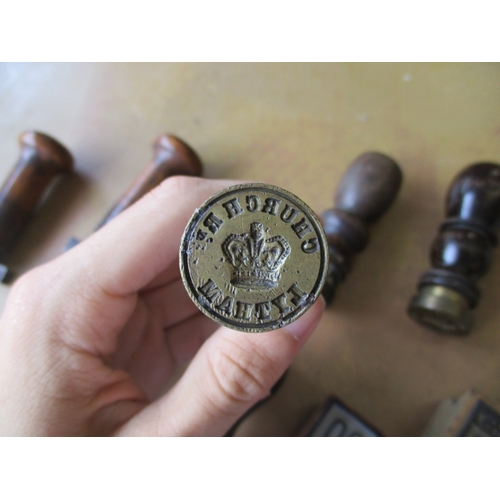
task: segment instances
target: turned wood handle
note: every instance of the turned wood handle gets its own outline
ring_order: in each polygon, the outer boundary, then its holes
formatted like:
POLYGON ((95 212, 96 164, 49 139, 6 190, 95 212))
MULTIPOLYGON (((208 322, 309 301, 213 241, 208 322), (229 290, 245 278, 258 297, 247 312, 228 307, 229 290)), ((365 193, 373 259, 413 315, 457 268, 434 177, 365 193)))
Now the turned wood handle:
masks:
POLYGON ((402 174, 398 165, 389 157, 377 152, 369 152, 361 155, 350 165, 341 179, 334 198, 335 208, 342 210, 358 217, 368 224, 377 220, 387 210, 394 200, 402 183, 402 174))
POLYGON ((166 178, 177 175, 196 176, 201 176, 203 171, 203 167, 200 159, 194 150, 183 141, 173 135, 163 134, 158 137, 153 143, 154 155, 153 159, 144 171, 109 212, 96 229, 96 230, 103 226, 120 213, 138 200, 144 195, 162 182, 166 178))
POLYGON ((328 304, 333 300, 337 285, 344 280, 350 270, 354 255, 362 251, 366 246, 369 240, 369 225, 381 217, 395 199, 402 182, 402 172, 398 165, 389 157, 377 152, 367 152, 355 159, 347 169, 339 182, 334 199, 335 207, 324 211, 320 216, 328 242, 330 262, 326 282, 322 293, 328 304))
POLYGON ((432 245, 431 252, 431 261, 432 267, 419 278, 418 291, 409 304, 408 313, 412 319, 421 324, 446 334, 465 335, 470 331, 474 320, 471 311, 476 307, 480 296, 480 290, 475 282, 489 271, 493 257, 493 250, 498 241, 495 230, 500 217, 500 164, 482 162, 474 164, 462 170, 455 178, 449 188, 446 200, 446 219, 441 225, 432 245))
POLYGON ((0 191, 0 260, 7 258, 27 225, 46 189, 57 175, 72 171, 74 163, 71 153, 61 144, 53 138, 40 132, 30 131, 20 135, 19 140, 21 151, 20 159, 16 165, 0 191))
POLYGON ((476 163, 461 171, 451 184, 447 195, 446 204, 446 215, 449 217, 455 217, 463 220, 474 221, 487 226, 491 226, 495 224, 500 217, 500 165, 493 163, 476 163))

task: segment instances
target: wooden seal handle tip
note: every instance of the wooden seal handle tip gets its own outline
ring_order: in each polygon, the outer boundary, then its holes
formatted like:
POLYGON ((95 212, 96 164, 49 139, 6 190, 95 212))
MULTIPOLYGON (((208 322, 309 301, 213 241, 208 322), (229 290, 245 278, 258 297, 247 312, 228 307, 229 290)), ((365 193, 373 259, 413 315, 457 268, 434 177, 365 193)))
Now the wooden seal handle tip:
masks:
POLYGON ((71 172, 74 167, 74 160, 72 155, 67 148, 55 139, 43 133, 35 131, 28 131, 23 133, 19 137, 19 143, 22 150, 27 150, 37 158, 41 162, 47 165, 49 168, 54 169, 56 174, 71 172))
POLYGON ((182 140, 175 136, 168 134, 161 134, 153 142, 154 155, 152 160, 139 177, 114 206, 98 226, 96 230, 103 226, 120 213, 138 200, 168 177, 179 175, 190 176, 201 176, 203 171, 202 163, 195 151, 182 140))
POLYGON ((372 223, 382 216, 394 200, 400 188, 403 177, 401 169, 393 159, 383 154, 376 152, 366 152, 352 162, 341 179, 334 198, 336 208, 343 210, 356 216, 368 223, 372 223))
POLYGON ((489 162, 479 162, 471 165, 460 172, 455 178, 450 185, 446 199, 446 215, 449 217, 459 217, 463 219, 475 221, 490 226, 496 224, 500 217, 500 164, 489 162))
POLYGON ((203 172, 203 166, 201 160, 195 151, 186 143, 182 139, 170 134, 162 134, 157 137, 153 143, 155 154, 154 163, 161 163, 167 161, 178 163, 182 168, 179 174, 183 175, 202 176, 203 172))

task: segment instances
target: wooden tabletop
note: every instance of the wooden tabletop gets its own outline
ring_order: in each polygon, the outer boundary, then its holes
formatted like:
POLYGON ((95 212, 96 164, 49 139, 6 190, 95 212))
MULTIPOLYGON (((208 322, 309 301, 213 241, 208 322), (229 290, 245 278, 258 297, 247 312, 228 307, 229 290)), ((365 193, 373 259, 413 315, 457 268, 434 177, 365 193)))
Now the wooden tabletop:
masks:
MULTIPOLYGON (((457 396, 474 387, 490 405, 500 407, 500 250, 489 273, 478 282, 482 292, 471 334, 464 338, 446 338, 412 323, 405 311, 421 273, 429 268, 429 247, 444 216, 444 197, 449 183, 459 170, 478 160, 500 161, 500 64, 415 63, 261 64, 206 63, 91 64, 0 64, 0 176, 3 181, 19 158, 18 135, 25 130, 38 130, 54 136, 70 149, 76 160, 77 175, 60 180, 36 215, 10 263, 19 273, 60 255, 69 236, 86 237, 152 158, 151 142, 159 133, 170 132, 184 139, 198 152, 206 167, 206 176, 272 183, 295 193, 318 213, 332 206, 333 193, 345 168, 356 156, 371 149, 387 154, 400 163, 404 176, 401 192, 387 214, 370 229, 371 240, 366 250, 357 256, 351 272, 310 340, 295 360, 280 391, 240 426, 238 435, 295 435, 310 413, 332 393, 387 435, 418 435, 442 397, 457 396)), ((4 305, 9 288, 1 286, 0 307, 4 305)))

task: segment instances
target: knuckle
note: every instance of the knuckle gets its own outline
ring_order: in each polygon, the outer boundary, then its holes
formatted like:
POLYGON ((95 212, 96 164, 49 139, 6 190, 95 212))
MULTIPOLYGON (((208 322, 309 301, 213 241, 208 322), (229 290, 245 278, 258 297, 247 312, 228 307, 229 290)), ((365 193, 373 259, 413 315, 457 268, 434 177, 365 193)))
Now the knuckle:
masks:
POLYGON ((272 361, 261 353, 245 351, 242 347, 228 341, 226 345, 211 353, 209 357, 210 366, 214 381, 214 393, 212 401, 217 407, 230 411, 244 405, 254 403, 269 395, 276 374, 272 368, 272 361))
POLYGON ((191 176, 176 175, 167 178, 158 186, 149 193, 153 197, 162 200, 166 198, 171 198, 173 194, 177 196, 184 196, 188 193, 192 192, 199 184, 203 182, 203 179, 191 176))
POLYGON ((153 214, 163 214, 164 212, 166 203, 170 204, 180 200, 188 199, 196 192, 200 190, 200 186, 207 181, 196 177, 176 175, 167 178, 154 188, 147 193, 137 202, 146 207, 153 214))
POLYGON ((12 286, 9 299, 15 303, 20 302, 25 303, 34 297, 34 292, 38 289, 38 285, 43 278, 41 268, 35 268, 18 277, 12 286))

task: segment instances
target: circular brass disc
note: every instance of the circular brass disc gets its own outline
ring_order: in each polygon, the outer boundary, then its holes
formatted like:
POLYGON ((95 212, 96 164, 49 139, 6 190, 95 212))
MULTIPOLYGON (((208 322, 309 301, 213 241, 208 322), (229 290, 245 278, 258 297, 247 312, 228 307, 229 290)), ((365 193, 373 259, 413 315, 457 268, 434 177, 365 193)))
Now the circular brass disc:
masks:
POLYGON ((249 183, 230 187, 216 194, 205 202, 193 215, 184 232, 180 252, 180 266, 182 279, 191 298, 204 314, 231 329, 249 332, 261 332, 283 327, 303 314, 319 296, 324 284, 328 267, 327 242, 320 222, 312 210, 293 194, 275 186, 264 184, 249 183))

